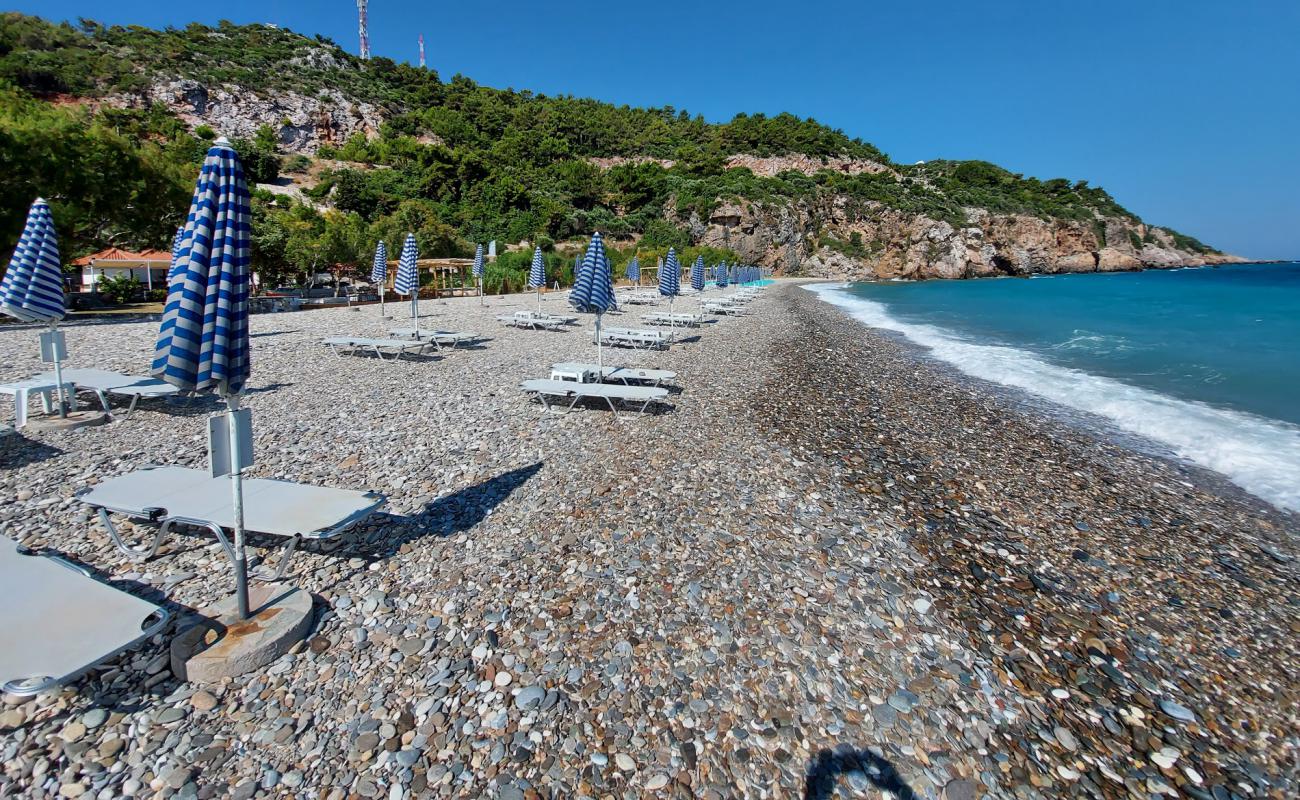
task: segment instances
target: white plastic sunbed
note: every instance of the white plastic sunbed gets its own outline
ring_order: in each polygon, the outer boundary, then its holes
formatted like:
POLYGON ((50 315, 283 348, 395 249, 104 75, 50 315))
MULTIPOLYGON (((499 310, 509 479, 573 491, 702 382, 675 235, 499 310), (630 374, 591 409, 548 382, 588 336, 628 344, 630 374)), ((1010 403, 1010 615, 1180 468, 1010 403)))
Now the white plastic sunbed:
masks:
POLYGON ((8 538, 0 537, 0 586, 4 586, 5 600, 0 605, 0 678, 5 692, 29 696, 65 683, 159 632, 172 616, 167 610, 94 579, 89 571, 58 558, 32 553, 8 538))
POLYGON ((517 327, 536 329, 557 330, 566 325, 576 322, 577 317, 555 315, 530 311, 520 311, 510 315, 502 315, 497 317, 498 321, 517 327))
POLYGON ((678 374, 672 371, 655 369, 645 369, 630 367, 600 366, 595 364, 568 362, 552 364, 552 380, 574 380, 575 376, 583 382, 597 382, 631 384, 647 384, 656 388, 664 381, 674 380, 678 374))
POLYGON ((705 320, 704 315, 681 313, 667 313, 656 312, 642 315, 641 319, 648 324, 673 327, 699 327, 705 320))
POLYGON ((355 337, 331 337, 322 341, 331 348, 335 354, 340 356, 345 352, 372 352, 383 361, 385 352, 392 354, 391 360, 398 360, 404 355, 424 353, 431 345, 428 341, 409 339, 390 339, 355 337))
MULTIPOLYGON (((130 397, 130 404, 123 417, 129 416, 135 409, 140 398, 167 398, 179 396, 180 389, 157 378, 133 376, 106 370, 87 368, 64 368, 62 372, 63 381, 72 383, 78 391, 89 391, 95 393, 105 413, 111 413, 109 395, 130 397)), ((54 372, 49 372, 37 377, 54 381, 54 372)))
POLYGON ((521 390, 538 397, 547 412, 552 411, 553 400, 569 400, 565 412, 571 411, 578 401, 585 398, 595 398, 605 401, 615 416, 619 417, 617 404, 626 404, 635 407, 639 413, 644 413, 651 403, 660 402, 667 398, 668 391, 662 388, 599 383, 586 383, 571 381, 537 379, 522 381, 521 390))
POLYGON ((719 302, 707 302, 702 304, 702 308, 715 314, 737 316, 748 313, 744 306, 729 303, 719 302))
POLYGON ((455 349, 458 345, 479 339, 477 334, 471 333, 429 330, 410 328, 396 328, 389 331, 389 335, 394 338, 405 339, 417 339, 430 342, 440 348, 455 349))
MULTIPOLYGON (((140 561, 156 554, 167 534, 178 524, 210 529, 233 559, 233 550, 224 531, 233 528, 234 516, 230 477, 214 477, 206 470, 168 466, 145 468, 105 481, 80 494, 78 499, 95 510, 116 545, 129 556, 140 561), (131 548, 122 538, 110 517, 114 513, 159 524, 151 545, 131 548)), ((271 479, 243 479, 244 522, 246 531, 288 539, 273 579, 283 578, 294 549, 303 540, 321 540, 336 537, 383 505, 386 499, 377 493, 315 486, 271 479)))
POLYGON ((659 330, 633 329, 613 327, 600 329, 600 343, 615 346, 652 349, 665 349, 674 339, 673 335, 659 330))

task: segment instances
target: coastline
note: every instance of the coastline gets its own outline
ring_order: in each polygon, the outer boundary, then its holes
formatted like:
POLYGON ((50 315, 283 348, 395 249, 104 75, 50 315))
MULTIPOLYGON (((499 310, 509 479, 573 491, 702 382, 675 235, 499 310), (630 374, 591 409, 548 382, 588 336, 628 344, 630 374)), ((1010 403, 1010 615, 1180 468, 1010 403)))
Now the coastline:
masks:
MULTIPOLYGON (((1295 788, 1297 550, 1283 517, 1190 480, 1185 468, 1085 433, 861 325, 787 280, 766 290, 749 316, 718 320, 664 353, 607 351, 607 360, 679 371, 669 413, 618 422, 601 410, 545 416, 516 387, 555 361, 593 356, 587 335, 500 329, 492 316, 536 305, 532 295, 421 303, 439 327, 487 334, 483 345, 430 363, 332 357, 318 345, 321 335, 384 330, 376 306, 253 317, 256 475, 385 492, 390 508, 330 549, 304 548, 292 579, 318 596, 318 622, 307 645, 248 679, 204 688, 176 682, 163 669, 164 639, 137 648, 58 694, 24 702, 6 696, 0 718, 0 793, 62 786, 251 795, 262 786, 301 797, 388 796, 391 790, 442 797, 813 796, 830 780, 863 790, 892 776, 922 797, 1127 795, 1176 787, 1191 797, 1219 785, 1279 798, 1295 788), (1175 702, 1197 716, 1188 724, 1160 709, 1175 702)), ((130 591, 166 601, 180 616, 230 591, 219 546, 203 535, 178 538, 158 560, 129 563, 71 498, 76 489, 149 463, 200 462, 206 408, 183 414, 144 404, 128 418, 85 432, 35 435, 0 454, 0 534, 68 555, 130 591)), ((153 323, 69 324, 69 351, 76 363, 137 372, 152 351, 153 323)), ((41 369, 29 331, 0 331, 5 380, 41 369)))

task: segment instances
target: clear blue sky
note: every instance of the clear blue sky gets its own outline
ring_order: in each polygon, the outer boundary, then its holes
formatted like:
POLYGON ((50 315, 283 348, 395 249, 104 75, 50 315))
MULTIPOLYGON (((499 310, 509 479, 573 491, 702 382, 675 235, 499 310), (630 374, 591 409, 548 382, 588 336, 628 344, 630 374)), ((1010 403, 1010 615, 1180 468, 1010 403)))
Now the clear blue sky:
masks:
MULTIPOLYGON (((429 64, 445 77, 460 72, 486 85, 592 97, 631 105, 672 105, 720 122, 741 111, 808 115, 872 142, 899 161, 945 158, 984 158, 1026 175, 1090 180, 1150 222, 1172 226, 1226 250, 1257 258, 1300 258, 1300 3, 1295 0, 1085 0, 917 0, 913 2, 660 0, 656 3, 403 0, 370 1, 372 51, 415 63, 417 32, 425 34, 429 64)), ((17 0, 9 9, 73 20, 83 16, 111 24, 180 25, 193 21, 273 22, 307 34, 322 33, 355 52, 357 42, 354 0, 229 0, 209 3, 132 0, 17 0)))

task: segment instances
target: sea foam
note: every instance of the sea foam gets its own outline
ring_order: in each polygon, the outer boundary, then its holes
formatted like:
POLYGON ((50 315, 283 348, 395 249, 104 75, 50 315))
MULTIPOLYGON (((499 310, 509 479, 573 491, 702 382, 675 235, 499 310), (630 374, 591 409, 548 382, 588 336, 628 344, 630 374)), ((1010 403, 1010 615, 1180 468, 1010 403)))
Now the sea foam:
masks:
POLYGON ((1031 353, 1016 348, 972 342, 938 326, 903 322, 890 315, 885 305, 847 294, 841 285, 822 284, 805 287, 867 326, 897 332, 972 376, 1017 388, 1062 405, 1106 418, 1120 428, 1163 444, 1180 457, 1223 474, 1247 491, 1284 509, 1300 512, 1300 427, 1285 422, 1179 399, 1085 372, 1052 364, 1031 353))

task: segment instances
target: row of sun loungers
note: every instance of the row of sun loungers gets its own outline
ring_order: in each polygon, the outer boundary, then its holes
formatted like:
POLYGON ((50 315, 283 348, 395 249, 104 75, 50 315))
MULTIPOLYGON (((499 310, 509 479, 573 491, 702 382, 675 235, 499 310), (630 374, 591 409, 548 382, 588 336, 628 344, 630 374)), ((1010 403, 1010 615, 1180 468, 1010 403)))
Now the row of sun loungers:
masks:
POLYGON ((643 315, 641 320, 651 325, 673 327, 699 327, 705 320, 704 315, 681 313, 662 313, 657 312, 643 315))
POLYGON ((398 360, 405 356, 420 355, 445 349, 455 349, 459 345, 479 339, 476 334, 469 333, 427 330, 418 330, 414 328, 399 328, 390 330, 389 338, 356 337, 350 336, 330 337, 323 340, 323 344, 330 347, 337 356, 346 353, 372 353, 380 359, 398 360))
POLYGON ((673 333, 658 330, 609 327, 600 329, 600 344, 606 345, 639 349, 666 349, 674 339, 673 333))

